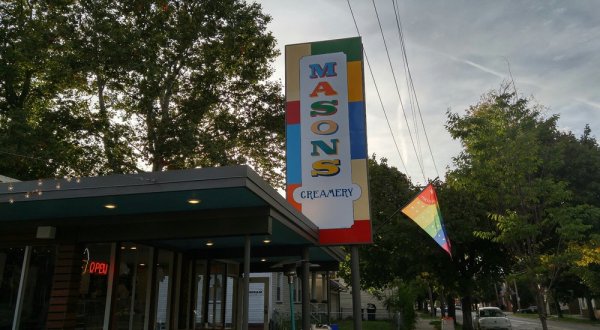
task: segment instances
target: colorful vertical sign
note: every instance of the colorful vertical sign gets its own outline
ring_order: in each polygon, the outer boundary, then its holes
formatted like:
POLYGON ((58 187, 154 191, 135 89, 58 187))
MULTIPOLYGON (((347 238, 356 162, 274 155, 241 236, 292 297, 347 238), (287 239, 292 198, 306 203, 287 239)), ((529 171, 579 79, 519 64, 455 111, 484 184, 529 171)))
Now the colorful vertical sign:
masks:
POLYGON ((286 46, 286 130, 287 152, 287 200, 320 227, 320 244, 359 244, 372 242, 368 189, 366 127, 362 47, 360 37, 286 46))

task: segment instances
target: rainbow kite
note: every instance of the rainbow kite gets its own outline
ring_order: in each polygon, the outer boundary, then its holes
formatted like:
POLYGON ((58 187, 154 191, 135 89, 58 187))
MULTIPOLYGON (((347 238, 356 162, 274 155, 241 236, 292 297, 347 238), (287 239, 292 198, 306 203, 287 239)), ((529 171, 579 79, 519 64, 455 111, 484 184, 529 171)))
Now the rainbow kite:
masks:
POLYGON ((432 237, 436 242, 439 245, 451 256, 451 249, 450 242, 446 234, 436 194, 433 187, 430 183, 418 196, 402 209, 402 213, 406 215, 416 223, 432 237))

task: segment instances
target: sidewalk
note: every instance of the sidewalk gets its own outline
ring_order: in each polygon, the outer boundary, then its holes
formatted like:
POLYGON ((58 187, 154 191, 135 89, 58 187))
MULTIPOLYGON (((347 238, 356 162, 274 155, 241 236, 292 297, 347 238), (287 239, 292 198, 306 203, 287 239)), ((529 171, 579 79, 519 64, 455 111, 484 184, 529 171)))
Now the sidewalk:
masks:
POLYGON ((418 318, 416 325, 415 330, 431 330, 435 329, 434 326, 429 324, 429 323, 434 320, 428 319, 418 318))

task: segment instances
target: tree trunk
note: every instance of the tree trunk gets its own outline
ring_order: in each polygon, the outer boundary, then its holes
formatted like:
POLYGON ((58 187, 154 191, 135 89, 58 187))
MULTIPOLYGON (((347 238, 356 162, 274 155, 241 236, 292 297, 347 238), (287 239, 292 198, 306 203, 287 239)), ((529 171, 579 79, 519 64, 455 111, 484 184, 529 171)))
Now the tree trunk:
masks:
POLYGON ((423 302, 419 297, 417 300, 417 310, 419 311, 423 311, 423 302))
POLYGON ((542 327, 543 330, 548 330, 547 321, 547 315, 546 308, 543 295, 542 289, 540 286, 539 288, 537 284, 534 284, 534 288, 536 300, 537 310, 538 308, 538 314, 542 327))
POLYGON ((456 324, 456 313, 454 301, 454 297, 450 294, 448 294, 446 299, 447 299, 448 316, 453 318, 454 320, 455 326, 456 324))
POLYGON ((438 295, 440 303, 440 307, 441 315, 442 318, 446 316, 446 307, 445 300, 444 291, 442 288, 440 291, 440 294, 438 295))
POLYGON ((430 284, 429 286, 428 284, 428 288, 430 307, 430 315, 434 317, 435 317, 435 309, 433 297, 433 291, 430 284))
POLYGON ((590 294, 588 289, 585 295, 585 297, 587 308, 589 320, 593 321, 597 320, 594 313, 594 309, 592 305, 592 302, 590 294))
POLYGON ((108 112, 104 98, 104 91, 106 83, 103 78, 101 78, 100 74, 97 74, 97 93, 99 109, 99 113, 101 122, 102 132, 102 138, 104 146, 104 152, 107 159, 108 166, 110 170, 114 173, 121 173, 119 166, 120 165, 114 154, 114 148, 115 144, 113 141, 113 137, 111 131, 110 124, 110 120, 108 112))
POLYGON ((462 309, 463 319, 463 325, 462 329, 465 330, 473 330, 472 315, 471 310, 472 312, 472 304, 471 297, 472 296, 468 295, 461 298, 462 309))
POLYGON ((553 295, 552 293, 554 304, 555 302, 555 307, 557 311, 557 314, 559 318, 563 318, 563 316, 560 304, 557 297, 557 293, 556 290, 553 290, 553 295))

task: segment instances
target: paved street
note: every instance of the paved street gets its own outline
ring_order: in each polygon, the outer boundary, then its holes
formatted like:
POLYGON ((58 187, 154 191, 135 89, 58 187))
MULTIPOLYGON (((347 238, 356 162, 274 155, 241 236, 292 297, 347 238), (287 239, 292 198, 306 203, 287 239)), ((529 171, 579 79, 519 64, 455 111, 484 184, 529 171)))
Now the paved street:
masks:
MULTIPOLYGON (((513 327, 513 330, 541 330, 542 328, 539 319, 535 318, 523 317, 517 314, 509 314, 509 318, 513 327)), ((578 324, 580 323, 567 322, 548 320, 548 330, 600 330, 600 325, 578 324)), ((457 319, 459 323, 462 323, 462 311, 457 311, 457 319)))
MULTIPOLYGON (((516 315, 508 315, 514 330, 535 330, 542 329, 539 319, 535 319, 523 317, 516 315)), ((600 326, 595 325, 583 324, 568 322, 548 320, 548 330, 596 330, 600 329, 600 326)))

